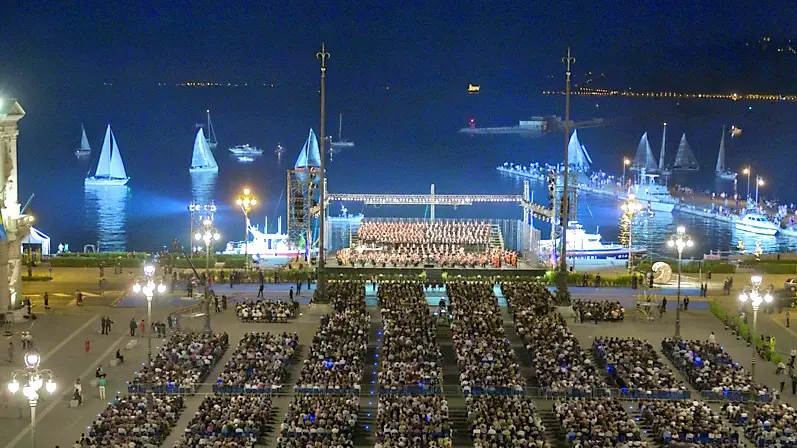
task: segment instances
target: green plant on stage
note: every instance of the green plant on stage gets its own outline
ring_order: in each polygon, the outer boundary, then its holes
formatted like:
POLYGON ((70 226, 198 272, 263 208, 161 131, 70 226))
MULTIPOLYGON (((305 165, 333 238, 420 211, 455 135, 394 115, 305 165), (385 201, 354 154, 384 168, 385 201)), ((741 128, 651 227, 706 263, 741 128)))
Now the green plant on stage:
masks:
POLYGON ((766 360, 776 364, 782 361, 783 357, 779 354, 768 345, 764 346, 765 342, 753 332, 749 325, 743 321, 740 317, 730 313, 715 300, 709 300, 709 311, 722 322, 725 323, 727 318, 729 323, 734 327, 738 329, 738 337, 743 340, 752 340, 758 353, 766 360))

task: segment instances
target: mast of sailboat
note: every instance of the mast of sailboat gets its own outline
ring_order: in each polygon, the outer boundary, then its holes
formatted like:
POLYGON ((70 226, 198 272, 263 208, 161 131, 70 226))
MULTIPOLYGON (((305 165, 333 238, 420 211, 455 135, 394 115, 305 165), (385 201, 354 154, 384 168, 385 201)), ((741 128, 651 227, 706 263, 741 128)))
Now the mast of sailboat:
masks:
POLYGON ((206 110, 207 115, 208 129, 208 138, 207 138, 209 146, 211 146, 211 148, 216 146, 218 142, 215 134, 215 130, 213 128, 210 116, 209 110, 210 109, 206 110))
POLYGON ((338 140, 341 141, 342 141, 342 113, 340 113, 339 116, 339 127, 338 140))
POLYGON ((663 125, 663 130, 661 148, 660 156, 659 161, 659 171, 664 171, 665 152, 666 134, 667 124, 666 121, 663 125))

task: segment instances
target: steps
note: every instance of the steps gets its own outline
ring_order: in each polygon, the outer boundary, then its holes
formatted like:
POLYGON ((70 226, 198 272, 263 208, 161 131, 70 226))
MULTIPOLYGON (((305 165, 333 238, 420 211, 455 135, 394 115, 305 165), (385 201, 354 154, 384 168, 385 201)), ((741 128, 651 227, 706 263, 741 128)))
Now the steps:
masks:
POLYGON ((504 330, 506 337, 510 342, 510 347, 512 348, 521 367, 521 372, 526 380, 527 387, 540 387, 537 380, 532 358, 521 339, 519 338, 513 318, 507 308, 501 308, 504 330))
POLYGON ((491 225, 491 232, 489 242, 489 247, 492 249, 502 249, 505 247, 501 229, 499 225, 491 225))
POLYGON ((449 420, 452 433, 451 436, 452 442, 452 446, 457 447, 463 447, 472 446, 471 432, 464 401, 460 405, 455 408, 449 407, 449 420))
POLYGON ((362 394, 360 398, 357 422, 353 436, 354 446, 372 446, 376 443, 377 425, 378 394, 377 373, 379 368, 377 355, 381 346, 381 319, 378 306, 368 308, 371 318, 371 327, 369 332, 367 349, 365 357, 361 385, 362 394))
POLYGON ((553 403, 550 401, 544 401, 536 400, 538 414, 545 428, 546 437, 551 446, 564 448, 568 446, 566 441, 567 437, 565 432, 558 420, 552 408, 553 403))
POLYGON ((443 371, 443 382, 446 398, 449 399, 455 397, 463 398, 464 396, 461 391, 460 384, 460 374, 455 351, 453 346, 452 335, 449 325, 437 325, 437 340, 442 355, 443 371))

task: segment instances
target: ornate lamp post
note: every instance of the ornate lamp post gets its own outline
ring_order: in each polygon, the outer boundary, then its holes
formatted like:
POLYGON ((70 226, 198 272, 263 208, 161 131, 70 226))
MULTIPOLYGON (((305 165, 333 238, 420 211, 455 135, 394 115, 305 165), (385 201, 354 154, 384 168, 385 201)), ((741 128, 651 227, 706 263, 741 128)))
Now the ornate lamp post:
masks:
POLYGON ((749 164, 748 166, 744 168, 743 172, 747 177, 747 191, 746 202, 748 202, 750 198, 750 185, 751 167, 749 164))
POLYGON ((44 385, 46 391, 51 394, 55 392, 56 386, 54 373, 48 369, 40 369, 39 366, 41 359, 40 355, 35 351, 31 351, 24 354, 24 359, 26 368, 13 371, 11 380, 8 384, 8 389, 12 394, 16 394, 21 388, 23 394, 28 400, 31 410, 31 434, 30 447, 35 448, 35 428, 36 414, 35 412, 39 397, 38 393, 44 385), (48 378, 45 384, 43 380, 45 374, 48 378), (22 384, 18 379, 22 379, 22 384))
POLYGON ((681 337, 680 329, 681 329, 680 313, 681 307, 681 286, 682 264, 682 253, 685 248, 691 248, 694 244, 694 243, 690 236, 686 234, 686 230, 684 226, 678 226, 676 234, 672 235, 667 244, 672 248, 676 248, 678 253, 678 272, 677 295, 676 321, 675 332, 675 339, 680 341, 681 337))
POLYGON ((624 157, 623 162, 623 174, 622 189, 625 190, 626 188, 626 173, 627 167, 631 164, 631 160, 627 157, 624 157))
MULTIPOLYGON (((750 301, 753 311, 753 338, 756 336, 757 314, 759 307, 762 303, 770 303, 773 301, 773 297, 767 292, 765 295, 761 296, 759 291, 762 281, 762 276, 758 275, 753 275, 751 278, 751 286, 744 289, 739 297, 740 302, 743 303, 750 301)), ((751 375, 754 382, 755 380, 756 350, 755 339, 753 339, 752 347, 752 352, 751 375)))
POLYGON ((629 273, 633 273, 633 220, 635 213, 641 210, 642 206, 635 199, 635 195, 630 193, 628 198, 621 206, 622 211, 628 216, 629 222, 629 242, 628 263, 629 273))
POLYGON ((162 294, 166 291, 166 287, 161 278, 154 275, 156 270, 155 266, 151 264, 147 264, 144 268, 144 276, 137 279, 132 288, 134 293, 143 293, 147 301, 147 331, 148 352, 147 365, 150 378, 152 374, 152 341, 151 336, 152 328, 151 315, 153 298, 156 292, 162 294))
MULTIPOLYGON (((213 220, 207 216, 202 222, 203 230, 195 234, 195 239, 199 241, 204 241, 205 245, 206 262, 205 271, 204 293, 205 303, 205 322, 204 331, 207 335, 212 333, 210 319, 210 307, 209 284, 209 280, 210 276, 209 267, 210 254, 212 249, 213 242, 220 240, 220 235, 217 230, 213 228, 213 220)), ((248 222, 248 216, 246 220, 248 222)))
POLYGON ((251 193, 250 188, 243 188, 242 195, 237 198, 236 203, 241 209, 244 215, 245 219, 245 270, 249 269, 248 240, 249 239, 248 234, 249 220, 248 215, 252 208, 257 204, 257 200, 251 193))

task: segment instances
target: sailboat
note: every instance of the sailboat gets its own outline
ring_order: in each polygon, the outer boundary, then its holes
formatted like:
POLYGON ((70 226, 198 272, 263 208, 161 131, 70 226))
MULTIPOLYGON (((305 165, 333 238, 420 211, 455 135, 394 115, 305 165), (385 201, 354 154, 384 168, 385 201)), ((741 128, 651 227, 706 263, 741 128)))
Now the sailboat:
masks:
POLYGON ((699 165, 694 154, 691 150, 686 138, 686 134, 684 133, 681 138, 673 169, 681 171, 695 171, 699 170, 699 165))
POLYGON ((737 173, 731 171, 725 168, 725 131, 726 129, 724 125, 716 165, 716 176, 724 180, 733 180, 737 177, 737 173))
POLYGON ((354 147, 354 142, 348 141, 342 139, 342 114, 339 115, 339 127, 338 140, 334 142, 330 136, 330 147, 332 151, 346 148, 350 148, 354 147))
POLYGON ((209 110, 206 110, 207 114, 207 120, 208 136, 207 141, 208 145, 211 150, 216 149, 218 143, 215 132, 211 120, 209 110))
POLYGON ((276 153, 278 158, 280 158, 283 154, 285 151, 285 149, 279 142, 275 150, 275 154, 276 153))
POLYGON ((84 185, 89 186, 124 186, 130 179, 127 175, 117 143, 111 129, 111 125, 108 125, 106 131, 98 163, 95 170, 94 175, 85 177, 84 185))
POLYGON ((672 174, 672 169, 665 165, 666 141, 666 133, 667 125, 666 121, 663 125, 663 131, 662 138, 661 149, 659 157, 659 163, 658 165, 660 174, 666 178, 672 174))
POLYGON ((202 129, 200 128, 197 133, 195 139, 190 170, 191 173, 200 172, 218 172, 218 165, 215 159, 202 129))
POLYGON ((574 130, 570 138, 568 146, 568 162, 572 171, 577 172, 588 172, 592 161, 585 147, 580 142, 577 134, 577 130, 574 130))
POLYGON ((649 173, 655 173, 658 169, 658 165, 651 149, 648 139, 647 132, 645 132, 640 140, 632 165, 630 168, 633 171, 640 171, 643 169, 649 173))
POLYGON ((80 148, 75 151, 75 155, 78 157, 84 157, 90 155, 91 150, 86 133, 84 126, 81 123, 82 132, 80 148))

